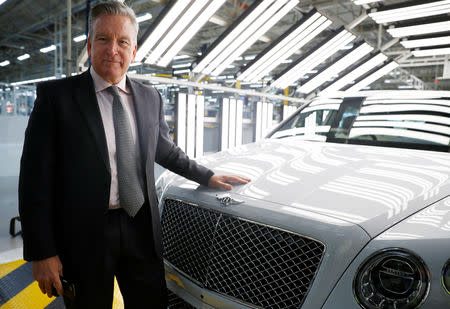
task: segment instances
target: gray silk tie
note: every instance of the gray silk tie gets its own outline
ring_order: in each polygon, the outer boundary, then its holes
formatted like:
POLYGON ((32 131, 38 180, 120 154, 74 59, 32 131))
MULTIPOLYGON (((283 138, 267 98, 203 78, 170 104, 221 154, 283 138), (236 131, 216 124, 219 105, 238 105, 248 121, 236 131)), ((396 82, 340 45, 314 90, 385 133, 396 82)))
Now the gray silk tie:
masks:
POLYGON ((113 104, 112 108, 113 112, 113 119, 115 132, 117 171, 120 205, 127 213, 130 217, 134 217, 137 213, 145 201, 142 189, 139 182, 137 172, 138 172, 135 151, 135 145, 132 136, 130 122, 122 105, 122 104, 118 88, 115 86, 111 86, 107 89, 113 96, 113 104))

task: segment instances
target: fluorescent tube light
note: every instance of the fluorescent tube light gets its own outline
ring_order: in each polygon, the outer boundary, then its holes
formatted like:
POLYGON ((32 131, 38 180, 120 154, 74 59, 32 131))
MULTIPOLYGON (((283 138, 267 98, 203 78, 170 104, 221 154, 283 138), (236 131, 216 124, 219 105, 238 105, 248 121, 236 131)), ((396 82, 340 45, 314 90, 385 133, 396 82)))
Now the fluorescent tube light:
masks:
POLYGON ((180 55, 176 56, 172 59, 175 60, 179 60, 188 59, 191 57, 188 55, 180 55))
POLYGON ((1 5, 7 1, 8 0, 0 0, 0 5, 1 5))
POLYGON ((40 52, 45 53, 49 53, 47 52, 53 51, 57 48, 56 47, 55 45, 50 45, 50 46, 43 48, 40 49, 40 52))
POLYGON ((184 69, 186 70, 175 70, 174 69, 173 74, 182 74, 184 73, 189 74, 190 72, 190 70, 188 69, 184 69))
POLYGON ((221 149, 222 151, 228 149, 228 145, 229 137, 228 139, 229 127, 229 99, 227 98, 223 98, 221 108, 221 149))
POLYGON ((80 42, 86 40, 87 36, 84 34, 77 36, 73 38, 73 41, 78 42, 80 42))
POLYGON ((6 66, 10 64, 10 61, 6 60, 2 62, 0 62, 0 66, 2 67, 6 66))
POLYGON ((136 55, 136 60, 141 61, 145 58, 145 63, 154 64, 166 67, 176 55, 212 16, 221 7, 225 0, 177 0, 168 10, 163 17, 141 45, 136 55))
POLYGON ((229 122, 228 127, 229 125, 229 130, 228 137, 229 135, 228 147, 233 149, 236 145, 236 106, 236 99, 230 99, 229 102, 229 122))
POLYGON ((392 61, 375 72, 362 80, 358 83, 347 90, 349 92, 357 91, 369 85, 380 78, 385 75, 399 66, 395 61, 392 61))
POLYGON ((388 57, 381 53, 380 53, 375 56, 358 67, 325 89, 321 91, 321 94, 337 91, 349 84, 353 81, 385 61, 388 57))
POLYGON ((195 155, 195 132, 196 122, 195 124, 196 113, 195 108, 196 110, 196 95, 192 94, 188 94, 187 111, 187 125, 186 148, 186 153, 189 157, 193 158, 195 155))
POLYGON ((273 127, 272 118, 273 120, 273 104, 271 103, 266 103, 267 105, 267 119, 266 126, 264 134, 265 137, 273 127))
POLYGON ((270 28, 292 9, 296 5, 298 4, 299 0, 264 0, 255 3, 243 14, 248 14, 235 27, 229 28, 231 29, 220 42, 213 43, 213 48, 207 52, 205 56, 201 60, 194 69, 194 73, 200 73, 218 75, 231 63, 240 56, 270 28))
POLYGON ((172 67, 173 69, 178 68, 183 68, 190 67, 191 65, 191 63, 184 63, 182 64, 173 64, 172 67))
POLYGON ((450 54, 450 48, 439 48, 435 49, 417 50, 413 50, 411 53, 416 57, 422 57, 440 55, 446 55, 450 54))
POLYGON ((399 43, 402 45, 406 48, 411 49, 415 48, 431 46, 446 45, 450 45, 450 36, 444 36, 440 37, 430 38, 424 39, 408 40, 404 40, 399 43))
POLYGON ((243 119, 243 101, 241 100, 237 100, 236 105, 236 128, 235 141, 235 145, 238 146, 242 145, 242 139, 243 119))
POLYGON ((387 32, 391 34, 391 36, 396 37, 403 37, 433 33, 444 32, 450 31, 450 21, 446 21, 440 22, 411 26, 388 29, 387 28, 387 32))
POLYGON ((353 41, 356 37, 352 34, 346 30, 343 30, 329 40, 319 48, 308 56, 298 63, 294 65, 285 73, 274 81, 271 85, 271 87, 282 88, 282 89, 286 88, 291 85, 305 75, 314 68, 337 52, 344 46, 353 41))
POLYGON ((177 146, 181 148, 184 151, 186 151, 186 121, 187 99, 187 95, 183 93, 178 93, 177 112, 177 135, 176 133, 177 146))
POLYGON ((27 54, 24 54, 20 56, 17 57, 18 60, 21 61, 25 60, 31 57, 30 56, 30 55, 26 53, 27 54))
POLYGON ((149 20, 152 18, 152 14, 148 13, 144 13, 146 14, 136 17, 136 21, 139 23, 149 20))
POLYGON ((353 0, 353 3, 356 5, 362 5, 372 3, 380 2, 383 0, 353 0))
POLYGON ((250 66, 246 68, 238 78, 240 80, 255 82, 262 78, 279 65, 284 62, 298 50, 309 42, 321 32, 329 26, 332 22, 318 13, 316 13, 305 21, 300 23, 295 30, 287 30, 292 31, 285 38, 275 45, 250 66))
POLYGON ((229 45, 255 20, 256 20, 261 13, 266 10, 269 5, 272 4, 273 0, 264 0, 251 11, 246 12, 250 12, 247 16, 222 39, 212 50, 208 51, 204 58, 200 61, 194 69, 194 73, 199 73, 203 71, 223 50, 226 50, 229 45))
POLYGON ((450 0, 443 0, 441 1, 436 1, 429 3, 399 8, 397 9, 385 10, 368 14, 373 20, 379 24, 401 21, 406 20, 426 17, 450 13, 450 0))
POLYGON ((196 130, 195 149, 195 157, 198 158, 203 156, 203 152, 204 132, 204 96, 200 95, 196 97, 196 125, 195 132, 196 130))
MULTIPOLYGON (((170 21, 166 20, 167 26, 169 27, 164 35, 160 40, 152 49, 152 50, 145 61, 147 63, 159 64, 160 59, 168 48, 175 42, 185 29, 186 25, 190 24, 192 20, 201 9, 208 1, 206 0, 198 0, 191 3, 183 13, 175 20, 170 21)), ((174 57, 179 50, 177 50, 172 56, 167 63, 174 57)), ((189 2, 184 0, 182 1, 189 2)))
POLYGON ((266 134, 268 125, 268 116, 269 112, 268 111, 268 107, 269 103, 265 102, 263 102, 262 107, 262 123, 261 138, 264 138, 266 134))
POLYGON ((255 137, 255 141, 257 141, 261 139, 262 137, 262 102, 258 101, 256 104, 256 120, 255 137))
POLYGON ((212 72, 207 69, 205 73, 216 75, 220 74, 230 64, 239 56, 241 55, 283 17, 294 7, 298 4, 299 0, 291 0, 287 2, 289 0, 281 0, 276 2, 270 7, 256 20, 237 38, 228 46, 228 51, 225 51, 210 64, 210 69, 215 68, 212 72))
POLYGON ((171 47, 161 59, 158 64, 162 66, 167 66, 173 58, 192 38, 201 28, 214 14, 223 4, 226 0, 215 0, 209 2, 207 6, 200 15, 193 19, 192 24, 186 28, 184 32, 180 37, 176 39, 174 43, 171 47))
POLYGON ((368 54, 373 50, 373 47, 364 42, 363 44, 323 71, 315 77, 305 84, 298 88, 298 91, 305 93, 309 93, 324 83, 328 80, 330 76, 336 75, 350 66, 368 54))
POLYGON ((19 85, 35 83, 43 81, 52 80, 56 79, 55 76, 49 76, 51 77, 46 77, 34 79, 22 81, 16 82, 11 83, 12 86, 16 86, 19 85))
POLYGON ((184 0, 186 1, 177 1, 167 12, 165 16, 154 29, 150 34, 146 40, 142 43, 136 54, 135 61, 142 61, 152 49, 164 35, 167 31, 168 27, 175 21, 179 19, 179 16, 185 9, 190 3, 191 1, 184 0))

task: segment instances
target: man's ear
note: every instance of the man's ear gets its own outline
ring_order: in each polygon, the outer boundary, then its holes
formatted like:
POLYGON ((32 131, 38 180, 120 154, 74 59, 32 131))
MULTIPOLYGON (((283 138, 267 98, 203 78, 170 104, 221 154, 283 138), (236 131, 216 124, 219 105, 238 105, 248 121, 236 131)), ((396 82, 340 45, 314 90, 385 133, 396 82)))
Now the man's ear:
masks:
POLYGON ((137 49, 137 44, 134 45, 132 60, 131 58, 131 64, 134 60, 136 55, 137 49))
POLYGON ((87 47, 88 57, 91 58, 91 39, 89 36, 87 39, 87 47))

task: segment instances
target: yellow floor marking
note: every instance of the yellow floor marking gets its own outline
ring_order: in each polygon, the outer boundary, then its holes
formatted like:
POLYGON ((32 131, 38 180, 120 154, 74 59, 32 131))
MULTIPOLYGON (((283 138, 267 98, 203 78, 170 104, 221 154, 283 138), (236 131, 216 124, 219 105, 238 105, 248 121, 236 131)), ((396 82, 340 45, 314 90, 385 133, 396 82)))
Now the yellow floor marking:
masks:
POLYGON ((8 274, 21 266, 27 262, 23 260, 18 260, 16 261, 15 261, 3 264, 0 265, 0 279, 8 274))
MULTIPOLYGON (((114 278, 114 296, 112 309, 123 309, 124 307, 123 299, 117 282, 116 278, 114 278)), ((2 308, 0 308, 0 309, 4 309, 2 308)))
POLYGON ((48 298, 47 295, 43 294, 39 288, 38 283, 35 281, 19 293, 14 297, 0 307, 0 309, 4 309, 35 308, 44 308, 53 301, 54 301, 56 297, 48 298))

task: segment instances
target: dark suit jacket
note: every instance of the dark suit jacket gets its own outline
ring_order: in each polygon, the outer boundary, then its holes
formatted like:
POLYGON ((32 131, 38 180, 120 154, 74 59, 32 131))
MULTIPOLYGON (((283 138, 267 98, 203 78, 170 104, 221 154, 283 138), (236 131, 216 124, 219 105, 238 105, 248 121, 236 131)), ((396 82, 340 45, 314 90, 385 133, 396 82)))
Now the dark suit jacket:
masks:
MULTIPOLYGON (((88 71, 80 75, 39 84, 37 88, 37 96, 25 135, 25 140, 21 163, 19 186, 19 208, 22 226, 24 245, 24 259, 30 261, 44 259, 58 254, 62 261, 65 275, 78 277, 100 262, 105 214, 108 208, 111 178, 106 139, 92 79, 88 71)), ((197 164, 186 156, 183 151, 172 142, 168 135, 168 127, 164 119, 163 103, 159 93, 152 87, 128 78, 127 82, 133 96, 141 153, 150 208, 155 250, 158 257, 162 258, 160 221, 154 182, 154 162, 193 181, 206 185, 213 172, 197 164)))

